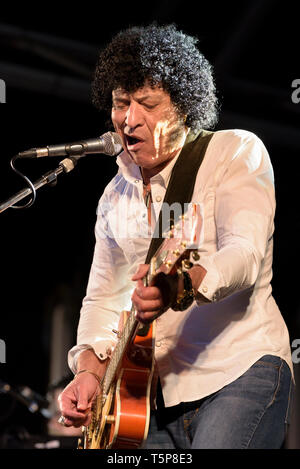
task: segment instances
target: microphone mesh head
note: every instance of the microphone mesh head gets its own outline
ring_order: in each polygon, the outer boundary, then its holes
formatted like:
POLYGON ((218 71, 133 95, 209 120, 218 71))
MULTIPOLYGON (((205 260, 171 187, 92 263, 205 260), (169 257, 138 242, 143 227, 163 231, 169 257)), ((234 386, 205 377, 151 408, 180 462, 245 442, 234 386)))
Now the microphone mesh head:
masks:
POLYGON ((116 156, 117 155, 123 150, 121 137, 116 133, 114 132, 108 132, 104 134, 103 133, 102 137, 104 144, 103 152, 108 155, 112 156, 116 156))

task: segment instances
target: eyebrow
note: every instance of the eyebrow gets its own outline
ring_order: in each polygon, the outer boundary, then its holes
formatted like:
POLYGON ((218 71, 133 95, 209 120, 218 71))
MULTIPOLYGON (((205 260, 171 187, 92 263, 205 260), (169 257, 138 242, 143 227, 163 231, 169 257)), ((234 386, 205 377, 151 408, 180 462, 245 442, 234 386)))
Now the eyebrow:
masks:
POLYGON ((128 98, 122 97, 124 98, 120 97, 113 97, 113 102, 117 102, 115 101, 122 102, 127 102, 128 100, 128 98))
MULTIPOLYGON (((113 96, 113 101, 127 102, 128 101, 128 97, 122 96, 115 95, 117 96, 113 96)), ((141 103, 148 99, 148 98, 154 98, 154 96, 152 97, 152 96, 148 94, 149 95, 145 95, 139 98, 136 98, 137 101, 141 103)))

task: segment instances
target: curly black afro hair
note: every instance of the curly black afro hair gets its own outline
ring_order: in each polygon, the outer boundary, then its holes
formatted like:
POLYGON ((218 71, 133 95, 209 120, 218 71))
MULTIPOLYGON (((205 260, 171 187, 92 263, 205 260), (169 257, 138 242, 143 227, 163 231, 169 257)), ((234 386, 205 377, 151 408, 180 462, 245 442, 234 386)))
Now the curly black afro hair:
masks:
POLYGON ((181 116, 186 116, 186 125, 193 131, 212 128, 217 123, 218 110, 215 86, 211 66, 196 46, 197 39, 177 30, 175 24, 160 26, 154 24, 145 27, 141 26, 127 29, 118 33, 100 54, 96 68, 92 88, 92 100, 97 109, 106 111, 110 113, 112 102, 112 90, 121 88, 131 93, 143 86, 146 82, 153 86, 160 84, 170 95, 172 101, 181 116))

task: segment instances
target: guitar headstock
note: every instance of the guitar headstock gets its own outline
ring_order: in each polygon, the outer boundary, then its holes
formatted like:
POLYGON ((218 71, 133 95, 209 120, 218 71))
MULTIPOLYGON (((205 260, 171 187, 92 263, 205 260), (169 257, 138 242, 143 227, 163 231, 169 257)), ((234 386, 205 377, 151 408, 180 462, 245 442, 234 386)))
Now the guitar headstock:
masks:
POLYGON ((192 252, 192 259, 197 261, 200 257, 198 253, 198 249, 201 244, 202 238, 202 222, 201 205, 194 203, 190 203, 184 214, 180 216, 178 222, 167 232, 163 233, 164 240, 160 247, 151 260, 149 272, 150 276, 152 277, 160 272, 167 274, 172 274, 179 270, 187 270, 193 265, 189 259, 192 252))

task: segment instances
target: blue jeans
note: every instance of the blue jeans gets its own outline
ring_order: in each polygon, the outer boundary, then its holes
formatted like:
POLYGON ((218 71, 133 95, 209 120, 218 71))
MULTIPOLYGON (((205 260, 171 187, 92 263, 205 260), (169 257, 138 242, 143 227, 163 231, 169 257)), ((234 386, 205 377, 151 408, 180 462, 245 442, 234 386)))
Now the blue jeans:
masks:
POLYGON ((259 360, 239 378, 215 393, 198 401, 184 403, 165 409, 160 389, 158 387, 157 402, 157 410, 151 414, 149 433, 144 448, 171 449, 275 449, 281 447, 285 439, 288 420, 288 415, 292 385, 291 373, 289 367, 285 361, 276 356, 266 355, 259 360))

